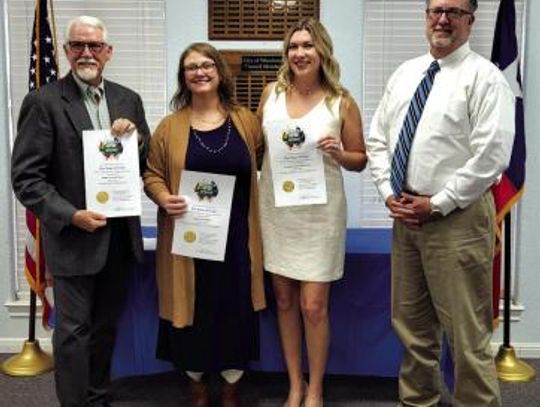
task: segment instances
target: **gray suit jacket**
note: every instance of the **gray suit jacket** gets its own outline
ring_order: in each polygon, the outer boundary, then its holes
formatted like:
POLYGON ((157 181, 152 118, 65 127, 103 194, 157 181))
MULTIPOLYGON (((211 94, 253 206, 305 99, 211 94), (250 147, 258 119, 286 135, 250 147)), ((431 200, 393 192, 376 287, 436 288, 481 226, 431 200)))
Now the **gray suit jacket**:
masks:
MULTIPOLYGON (((24 98, 18 122, 18 132, 12 155, 12 183, 15 194, 22 204, 34 213, 41 222, 45 257, 48 269, 54 275, 63 276, 96 274, 104 265, 109 247, 110 231, 109 225, 90 234, 72 225, 70 220, 77 209, 85 209, 85 193, 82 132, 93 127, 78 87, 70 73, 62 79, 41 88, 39 92, 31 92, 24 98)), ((111 122, 120 117, 132 120, 144 140, 140 150, 141 170, 145 165, 150 135, 141 98, 138 94, 116 83, 105 81, 105 89, 111 122)), ((133 254, 136 260, 143 261, 142 237, 139 217, 127 217, 126 221, 133 254)))

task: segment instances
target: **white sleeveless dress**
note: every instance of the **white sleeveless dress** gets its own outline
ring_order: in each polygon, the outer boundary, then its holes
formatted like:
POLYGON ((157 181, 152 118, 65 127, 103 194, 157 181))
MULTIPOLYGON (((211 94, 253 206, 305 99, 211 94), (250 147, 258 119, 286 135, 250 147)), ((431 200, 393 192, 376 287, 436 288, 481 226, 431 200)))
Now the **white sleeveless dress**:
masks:
POLYGON ((279 207, 274 206, 274 193, 268 152, 267 129, 269 124, 274 121, 309 122, 312 128, 321 129, 321 137, 329 132, 337 138, 341 138, 341 122, 339 113, 341 97, 334 100, 330 109, 325 101, 321 100, 315 107, 301 118, 290 119, 286 107, 285 92, 280 92, 277 96, 274 89, 263 107, 263 130, 265 138, 265 152, 259 185, 261 217, 265 269, 270 272, 301 281, 326 282, 340 279, 343 274, 346 227, 346 201, 340 164, 330 157, 324 155, 324 166, 326 181, 327 203, 319 205, 279 207))

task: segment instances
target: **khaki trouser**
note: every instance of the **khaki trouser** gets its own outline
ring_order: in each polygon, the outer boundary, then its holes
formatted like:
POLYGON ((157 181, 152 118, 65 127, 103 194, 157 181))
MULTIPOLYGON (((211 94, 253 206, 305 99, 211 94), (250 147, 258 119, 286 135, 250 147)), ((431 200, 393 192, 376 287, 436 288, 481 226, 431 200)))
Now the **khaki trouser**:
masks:
POLYGON ((487 193, 464 210, 458 209, 447 216, 434 219, 417 229, 409 229, 398 222, 394 222, 392 256, 392 324, 405 348, 404 358, 400 369, 399 388, 401 402, 407 406, 436 406, 440 398, 440 360, 442 332, 447 333, 453 357, 455 377, 454 407, 474 407, 501 406, 500 393, 490 346, 492 331, 492 262, 494 247, 494 206, 491 193, 487 193))

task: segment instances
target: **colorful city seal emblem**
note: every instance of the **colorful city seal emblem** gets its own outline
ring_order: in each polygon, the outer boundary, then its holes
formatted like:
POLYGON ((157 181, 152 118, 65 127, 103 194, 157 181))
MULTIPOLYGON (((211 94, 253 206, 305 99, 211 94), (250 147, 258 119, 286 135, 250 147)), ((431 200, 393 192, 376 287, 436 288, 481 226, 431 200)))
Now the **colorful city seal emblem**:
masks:
POLYGON ((109 195, 108 193, 104 191, 101 191, 96 194, 96 199, 98 203, 105 204, 109 199, 109 195))
POLYGON ((98 147, 101 153, 106 159, 113 158, 117 158, 123 151, 123 146, 120 140, 116 136, 111 140, 105 141, 101 141, 98 147))
POLYGON ((281 137, 283 142, 287 145, 290 150, 295 147, 299 147, 305 142, 306 138, 305 132, 298 126, 293 127, 295 128, 290 128, 284 131, 283 132, 281 137))
POLYGON ((205 199, 210 200, 218 196, 219 190, 217 184, 213 180, 207 181, 209 180, 201 180, 195 185, 194 190, 198 197, 201 201, 205 199))

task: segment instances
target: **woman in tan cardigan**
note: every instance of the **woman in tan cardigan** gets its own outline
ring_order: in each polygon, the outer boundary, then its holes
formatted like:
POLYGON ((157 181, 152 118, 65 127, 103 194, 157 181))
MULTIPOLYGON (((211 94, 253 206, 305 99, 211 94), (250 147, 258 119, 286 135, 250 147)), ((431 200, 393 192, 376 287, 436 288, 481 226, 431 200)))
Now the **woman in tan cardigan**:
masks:
POLYGON ((194 43, 183 52, 179 60, 178 77, 178 88, 171 102, 173 113, 165 117, 158 126, 151 140, 147 171, 144 175, 145 192, 158 206, 158 235, 156 251, 156 266, 159 297, 160 325, 157 350, 158 358, 172 361, 177 368, 188 373, 192 386, 192 406, 202 407, 210 405, 210 397, 205 373, 219 372, 224 379, 221 397, 221 406, 231 407, 239 405, 237 384, 249 360, 257 359, 259 349, 257 312, 265 307, 261 248, 256 179, 256 152, 262 141, 258 121, 250 111, 237 105, 233 100, 232 78, 226 63, 216 49, 205 43, 194 43), (174 220, 187 212, 188 205, 178 186, 183 170, 187 170, 236 176, 224 262, 212 261, 171 254, 174 220))

